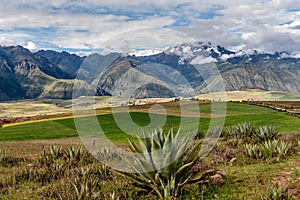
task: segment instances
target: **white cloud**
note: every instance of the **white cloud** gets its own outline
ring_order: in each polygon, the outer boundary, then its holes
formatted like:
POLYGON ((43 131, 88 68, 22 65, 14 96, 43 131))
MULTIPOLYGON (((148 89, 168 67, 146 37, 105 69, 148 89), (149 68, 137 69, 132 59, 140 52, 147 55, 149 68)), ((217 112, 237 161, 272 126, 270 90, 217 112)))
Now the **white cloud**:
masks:
POLYGON ((5 46, 7 46, 16 45, 15 41, 11 39, 7 39, 6 37, 2 36, 0 38, 0 45, 5 46))
POLYGON ((38 49, 38 48, 35 43, 34 43, 31 41, 27 42, 27 45, 25 46, 23 46, 33 52, 37 51, 38 49))
POLYGON ((256 34, 255 32, 250 32, 248 33, 244 32, 246 33, 242 33, 242 37, 241 35, 242 39, 247 40, 253 38, 251 39, 255 38, 256 34))
MULTIPOLYGON (((188 0, 134 0, 130 1, 112 0, 108 1, 102 0, 83 0, 79 1, 61 0, 46 1, 38 0, 7 1, 0 9, 0 39, 0 44, 10 43, 14 42, 25 46, 24 41, 31 41, 38 44, 42 48, 48 48, 39 44, 68 48, 106 48, 101 45, 112 38, 116 39, 119 34, 145 28, 154 28, 153 30, 164 27, 168 27, 179 31, 200 41, 209 41, 227 47, 243 47, 243 49, 258 49, 268 51, 298 51, 300 42, 300 11, 300 6, 298 0, 253 0, 227 1, 213 0, 208 2, 188 0), (197 18, 204 12, 212 14, 211 19, 205 19, 197 18), (185 26, 172 26, 178 21, 183 20, 185 26), (223 16, 212 16, 214 11, 223 16)), ((156 31, 150 31, 147 33, 143 33, 143 37, 134 39, 138 42, 134 45, 140 47, 160 44, 165 46, 173 35, 158 38, 155 44, 151 43, 147 38, 154 38, 156 31)), ((122 39, 122 43, 126 45, 126 39, 122 39)))

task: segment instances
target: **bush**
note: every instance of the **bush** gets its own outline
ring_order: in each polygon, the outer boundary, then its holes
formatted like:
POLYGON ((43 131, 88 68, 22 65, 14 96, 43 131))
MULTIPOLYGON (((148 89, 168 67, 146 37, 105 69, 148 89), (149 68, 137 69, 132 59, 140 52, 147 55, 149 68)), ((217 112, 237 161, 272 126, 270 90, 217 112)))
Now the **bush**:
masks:
POLYGON ((205 137, 205 133, 199 129, 195 131, 194 134, 194 138, 193 136, 194 140, 204 139, 203 138, 205 137))
POLYGON ((5 167, 9 167, 19 164, 20 162, 24 162, 26 160, 23 158, 19 158, 13 157, 7 154, 8 153, 4 150, 0 149, 0 166, 5 167))
POLYGON ((228 139, 230 145, 235 146, 239 146, 237 145, 248 143, 250 142, 256 137, 257 133, 257 128, 253 125, 250 123, 239 123, 239 124, 232 126, 228 127, 224 132, 223 136, 228 139))
POLYGON ((103 174, 107 174, 107 168, 100 168, 93 166, 88 167, 79 169, 74 169, 73 173, 65 179, 61 179, 58 183, 52 184, 52 188, 49 189, 46 195, 47 197, 59 199, 100 199, 102 194, 101 189, 101 180, 105 180, 102 176, 103 174))
POLYGON ((273 127, 269 126, 262 126, 260 127, 259 127, 256 138, 257 138, 259 142, 263 142, 268 141, 275 139, 279 138, 278 137, 278 133, 273 127))
POLYGON ((275 140, 269 140, 259 144, 246 144, 244 145, 244 149, 247 155, 252 158, 257 159, 262 159, 266 160, 277 157, 278 159, 283 158, 284 158, 290 155, 292 151, 292 143, 274 139, 275 140))

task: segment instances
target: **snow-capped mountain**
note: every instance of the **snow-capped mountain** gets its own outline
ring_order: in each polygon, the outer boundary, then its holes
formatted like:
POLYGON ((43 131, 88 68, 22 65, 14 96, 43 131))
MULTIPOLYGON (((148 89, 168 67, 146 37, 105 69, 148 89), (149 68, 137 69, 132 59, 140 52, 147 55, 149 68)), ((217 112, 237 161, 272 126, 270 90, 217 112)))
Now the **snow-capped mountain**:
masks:
POLYGON ((141 98, 148 97, 164 97, 176 94, 169 89, 180 90, 180 94, 191 89, 199 93, 207 92, 207 88, 214 88, 218 92, 218 84, 222 79, 226 90, 237 90, 242 87, 257 87, 269 90, 300 93, 300 60, 299 52, 290 53, 284 52, 278 53, 262 52, 255 50, 244 50, 232 51, 220 46, 209 43, 200 42, 189 44, 185 43, 166 48, 143 49, 131 51, 126 54, 112 53, 105 55, 94 54, 85 57, 81 57, 66 52, 44 51, 33 53, 20 46, 14 47, 0 47, 0 77, 2 81, 0 89, 0 100, 7 100, 29 98, 72 98, 72 88, 75 78, 80 79, 82 88, 96 88, 96 95, 104 95, 115 94, 116 88, 125 92, 129 87, 132 92, 137 85, 143 86, 132 96, 141 98), (156 84, 148 82, 156 80, 156 84))
POLYGON ((220 46, 215 46, 210 43, 198 42, 200 43, 187 44, 187 43, 179 45, 170 48, 165 52, 168 54, 172 54, 177 55, 181 58, 179 60, 179 64, 183 64, 185 62, 193 64, 204 64, 213 62, 217 62, 221 61, 226 60, 231 57, 234 56, 235 53, 224 48, 220 46))

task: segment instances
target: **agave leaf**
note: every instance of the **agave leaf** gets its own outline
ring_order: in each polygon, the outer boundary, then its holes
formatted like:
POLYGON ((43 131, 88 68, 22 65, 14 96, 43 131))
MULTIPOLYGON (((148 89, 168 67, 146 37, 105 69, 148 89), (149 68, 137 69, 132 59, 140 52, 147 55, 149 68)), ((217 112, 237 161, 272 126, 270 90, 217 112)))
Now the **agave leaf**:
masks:
MULTIPOLYGON (((179 128, 175 136, 174 138, 173 136, 173 140, 175 144, 178 144, 178 138, 180 134, 180 128, 179 128)), ((173 132, 173 131, 172 130, 172 132, 173 132)))
POLYGON ((154 170, 155 169, 160 169, 162 167, 163 163, 163 158, 164 156, 162 154, 162 150, 160 149, 158 150, 154 150, 156 151, 151 152, 151 156, 153 163, 154 170))
MULTIPOLYGON (((152 133, 152 140, 151 140, 153 143, 153 139, 155 141, 159 141, 159 137, 158 134, 159 134, 157 130, 155 128, 154 131, 152 133)), ((154 144, 152 144, 152 145, 153 145, 154 144)))
POLYGON ((198 173, 192 176, 189 181, 190 182, 194 183, 197 182, 201 181, 204 177, 205 176, 210 174, 215 173, 218 171, 213 169, 207 169, 209 170, 205 170, 198 173))
POLYGON ((135 160, 138 165, 140 168, 140 170, 136 172, 140 172, 140 173, 153 170, 152 166, 150 165, 152 164, 150 164, 142 158, 143 159, 138 159, 138 158, 135 160))
POLYGON ((202 152, 199 149, 201 143, 198 143, 195 145, 190 149, 189 149, 187 154, 185 155, 187 155, 184 160, 184 162, 196 162, 199 158, 200 160, 200 156, 202 152))
POLYGON ((184 156, 184 154, 187 149, 188 141, 186 136, 184 139, 184 141, 179 148, 176 154, 175 160, 177 161, 179 159, 184 156))
POLYGON ((173 131, 174 130, 170 129, 167 134, 166 137, 164 144, 165 143, 166 144, 170 144, 173 138, 173 131))
POLYGON ((174 170, 175 168, 175 164, 176 160, 174 160, 175 149, 172 149, 166 156, 164 160, 163 165, 164 166, 162 170, 165 175, 166 173, 166 177, 169 178, 171 174, 174 170))
POLYGON ((141 155, 145 156, 144 157, 148 162, 153 164, 153 163, 150 152, 151 152, 151 148, 150 146, 150 151, 149 151, 147 146, 145 144, 141 139, 142 138, 137 137, 139 142, 139 145, 142 151, 141 155))
POLYGON ((128 140, 128 141, 130 145, 131 146, 129 146, 131 150, 135 153, 143 153, 143 151, 141 147, 139 146, 134 142, 129 139, 128 140))
POLYGON ((163 164, 165 166, 170 164, 174 162, 175 160, 174 159, 175 149, 171 149, 167 154, 164 159, 163 164))
POLYGON ((149 134, 144 132, 143 130, 142 134, 143 132, 144 141, 146 142, 143 142, 143 144, 146 148, 146 152, 151 152, 151 142, 149 134))
POLYGON ((141 174, 137 175, 138 174, 130 173, 121 171, 117 171, 116 169, 115 173, 120 175, 128 177, 128 178, 143 188, 152 188, 154 185, 154 187, 156 186, 147 181, 149 179, 140 178, 142 177, 141 174))
POLYGON ((180 167, 176 172, 176 176, 180 176, 186 171, 192 167, 193 163, 191 162, 189 163, 188 163, 180 167))
POLYGON ((165 143, 165 141, 166 137, 165 139, 166 136, 161 128, 160 128, 158 132, 158 142, 160 145, 160 147, 163 147, 165 143))
POLYGON ((151 142, 153 143, 151 143, 152 147, 151 145, 152 149, 151 150, 152 152, 156 150, 161 149, 161 148, 160 144, 155 140, 153 138, 151 142))

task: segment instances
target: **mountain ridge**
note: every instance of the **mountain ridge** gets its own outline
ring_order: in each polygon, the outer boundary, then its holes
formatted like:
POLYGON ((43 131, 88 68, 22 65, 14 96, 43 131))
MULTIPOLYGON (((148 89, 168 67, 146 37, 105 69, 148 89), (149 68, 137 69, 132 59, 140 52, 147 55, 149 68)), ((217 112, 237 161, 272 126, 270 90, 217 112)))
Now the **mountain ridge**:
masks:
MULTIPOLYGON (((156 50, 152 54, 137 56, 132 52, 127 54, 111 53, 106 55, 94 54, 87 56, 80 56, 66 52, 58 52, 51 50, 41 50, 34 53, 21 46, 0 47, 0 101, 37 98, 59 98, 68 99, 72 98, 72 91, 75 81, 79 82, 79 87, 83 90, 82 95, 87 91, 94 91, 95 95, 119 95, 115 90, 120 90, 120 85, 128 84, 127 90, 137 90, 131 91, 131 95, 125 97, 141 98, 152 97, 169 97, 182 95, 190 96, 213 91, 218 92, 220 84, 224 82, 225 90, 234 91, 244 87, 257 87, 266 90, 274 90, 300 94, 300 59, 290 56, 285 52, 277 53, 260 53, 254 50, 250 52, 240 51, 235 52, 220 46, 214 46, 210 43, 198 43, 190 44, 186 43, 167 48, 160 52, 156 50)), ((125 86, 121 93, 125 94, 125 86)))

